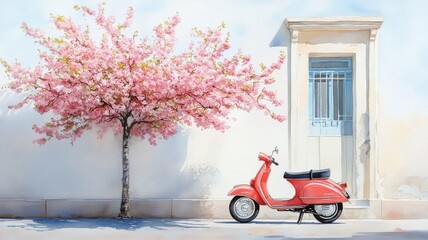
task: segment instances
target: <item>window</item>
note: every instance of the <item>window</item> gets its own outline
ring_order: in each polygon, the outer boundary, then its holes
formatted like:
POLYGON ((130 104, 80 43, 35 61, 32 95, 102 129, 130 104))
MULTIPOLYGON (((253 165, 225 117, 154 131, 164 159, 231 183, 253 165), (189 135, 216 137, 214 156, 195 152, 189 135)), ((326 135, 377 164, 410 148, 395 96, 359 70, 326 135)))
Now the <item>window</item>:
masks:
POLYGON ((352 135, 353 106, 352 85, 352 58, 309 58, 309 134, 313 136, 329 136, 352 135))

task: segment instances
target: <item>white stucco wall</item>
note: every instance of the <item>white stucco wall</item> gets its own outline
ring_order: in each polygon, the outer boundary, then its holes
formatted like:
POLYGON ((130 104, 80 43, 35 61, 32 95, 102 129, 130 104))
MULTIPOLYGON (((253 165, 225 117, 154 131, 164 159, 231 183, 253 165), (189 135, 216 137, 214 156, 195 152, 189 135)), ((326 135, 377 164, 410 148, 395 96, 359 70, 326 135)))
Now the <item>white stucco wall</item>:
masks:
POLYGON ((385 15, 385 21, 380 32, 379 53, 379 124, 378 128, 379 132, 379 157, 378 176, 380 180, 379 187, 379 197, 389 199, 428 199, 428 174, 426 170, 428 166, 428 149, 425 145, 428 141, 428 84, 425 68, 425 63, 427 59, 428 47, 424 42, 427 37, 422 28, 428 21, 427 17, 420 8, 422 1, 409 1, 408 3, 398 6, 383 6, 382 11, 385 15), (393 12, 402 17, 392 17, 393 12))
MULTIPOLYGON (((202 131, 191 128, 183 128, 173 137, 167 140, 161 140, 154 146, 134 138, 131 142, 131 193, 134 198, 224 198, 232 186, 243 181, 248 182, 258 169, 257 157, 258 151, 270 151, 275 144, 282 149, 281 156, 286 156, 286 132, 285 125, 272 120, 266 121, 266 117, 261 113, 235 113, 239 121, 231 122, 231 129, 224 134, 211 130, 202 131)), ((97 139, 96 132, 89 132, 71 146, 68 141, 51 141, 42 146, 31 143, 36 136, 31 130, 32 122, 40 122, 41 117, 27 107, 17 112, 4 114, 1 119, 2 166, 0 170, 0 198, 46 199, 57 198, 109 199, 120 197, 121 162, 121 138, 107 133, 103 139, 97 139)), ((11 102, 14 97, 5 92, 2 99, 2 107, 11 102)))
MULTIPOLYGON (((385 21, 379 34, 379 109, 377 175, 379 179, 377 189, 379 198, 391 198, 428 199, 428 160, 428 110, 428 83, 424 67, 428 56, 427 34, 424 30, 428 17, 424 12, 426 1, 338 1, 274 1, 143 1, 138 5, 130 1, 111 1, 106 8, 120 18, 128 5, 133 5, 136 13, 135 27, 142 33, 150 33, 151 27, 178 11, 183 21, 178 30, 179 44, 186 44, 191 27, 197 26, 202 28, 219 25, 223 20, 231 34, 232 52, 240 48, 253 56, 256 64, 262 61, 268 63, 274 61, 280 50, 288 51, 289 37, 282 23, 286 17, 341 16, 382 16, 385 21)), ((281 165, 273 169, 270 186, 274 196, 282 197, 291 195, 283 185, 282 172, 289 167, 287 148, 287 123, 277 123, 260 113, 235 112, 236 122, 230 122, 231 128, 225 133, 184 128, 175 136, 154 146, 134 139, 131 144, 131 195, 135 198, 199 198, 224 199, 229 189, 235 184, 248 182, 255 174, 260 164, 256 158, 259 151, 270 151, 275 145, 281 149, 277 158, 281 165)), ((72 146, 66 141, 52 141, 41 147, 32 143, 36 137, 31 129, 32 123, 39 123, 44 119, 28 108, 12 113, 6 107, 17 101, 17 97, 1 89, 0 98, 0 199, 20 198, 25 199, 116 199, 120 197, 120 137, 108 134, 102 139, 97 139, 94 133, 87 133, 72 146)), ((19 26, 24 21, 49 31, 49 13, 74 14, 73 6, 85 2, 49 1, 1 1, 0 30, 2 34, 0 41, 0 57, 8 60, 19 59, 29 66, 36 61, 36 49, 31 40, 20 31, 19 26)), ((276 86, 279 96, 286 104, 277 111, 283 114, 287 112, 286 91, 288 75, 285 65, 278 75, 276 86)), ((6 82, 3 73, 0 78, 1 85, 6 82)))

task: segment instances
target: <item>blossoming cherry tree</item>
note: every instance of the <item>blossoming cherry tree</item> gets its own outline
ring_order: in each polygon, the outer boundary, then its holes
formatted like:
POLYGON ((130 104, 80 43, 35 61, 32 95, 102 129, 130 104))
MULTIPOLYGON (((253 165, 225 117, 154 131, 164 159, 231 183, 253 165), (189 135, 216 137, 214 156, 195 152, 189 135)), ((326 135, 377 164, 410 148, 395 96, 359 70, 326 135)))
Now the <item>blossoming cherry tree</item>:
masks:
POLYGON ((130 218, 129 173, 129 141, 131 137, 146 139, 153 145, 159 137, 167 138, 175 134, 178 125, 193 125, 205 129, 209 128, 224 131, 230 112, 235 109, 249 111, 255 108, 264 111, 274 119, 282 122, 285 118, 274 113, 267 107, 281 105, 273 91, 268 90, 267 86, 275 83, 271 73, 280 68, 284 60, 282 53, 271 66, 260 65, 260 69, 256 71, 249 56, 239 52, 226 58, 225 53, 229 48, 229 35, 224 33, 224 25, 204 31, 193 29, 192 40, 186 49, 178 53, 175 49, 175 29, 180 20, 177 14, 154 28, 154 37, 139 37, 138 33, 130 34, 129 29, 134 15, 133 8, 128 9, 125 22, 118 23, 113 16, 106 16, 102 3, 97 9, 76 6, 75 9, 83 14, 89 22, 92 18, 100 30, 90 32, 92 24, 82 26, 75 24, 71 17, 52 16, 52 22, 58 31, 57 36, 48 36, 38 29, 32 28, 26 24, 22 25, 23 30, 41 46, 39 53, 40 62, 32 68, 25 68, 18 62, 10 63, 4 60, 1 61, 10 79, 9 87, 17 93, 26 92, 25 98, 12 108, 17 109, 30 103, 39 114, 49 113, 53 117, 42 126, 34 125, 32 129, 43 136, 35 141, 41 145, 51 138, 76 140, 86 131, 96 127, 100 136, 109 129, 122 136, 122 161, 123 171, 121 204, 119 218, 130 218))

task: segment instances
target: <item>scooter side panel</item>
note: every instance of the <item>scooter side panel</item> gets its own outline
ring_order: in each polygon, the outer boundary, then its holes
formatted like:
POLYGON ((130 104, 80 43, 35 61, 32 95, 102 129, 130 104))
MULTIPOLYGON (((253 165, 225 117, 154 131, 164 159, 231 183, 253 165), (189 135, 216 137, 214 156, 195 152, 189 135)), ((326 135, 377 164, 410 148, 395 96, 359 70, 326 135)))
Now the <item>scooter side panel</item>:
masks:
POLYGON ((300 190, 300 198, 304 204, 324 204, 342 202, 347 202, 348 199, 343 192, 345 190, 338 186, 332 184, 328 181, 314 181, 303 186, 300 190))
POLYGON ((265 205, 265 203, 262 199, 258 192, 257 192, 255 188, 248 184, 242 184, 240 185, 234 186, 232 190, 228 193, 228 196, 243 196, 248 197, 254 200, 259 204, 261 205, 265 205))

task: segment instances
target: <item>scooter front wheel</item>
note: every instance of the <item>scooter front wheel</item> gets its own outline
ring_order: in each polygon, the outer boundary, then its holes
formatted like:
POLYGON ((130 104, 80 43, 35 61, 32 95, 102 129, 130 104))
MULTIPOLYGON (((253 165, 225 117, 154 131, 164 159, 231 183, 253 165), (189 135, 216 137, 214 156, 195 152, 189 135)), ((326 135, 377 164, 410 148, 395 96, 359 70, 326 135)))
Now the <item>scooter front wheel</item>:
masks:
POLYGON ((341 203, 335 203, 331 204, 319 205, 314 205, 314 209, 316 213, 313 214, 314 216, 319 222, 324 223, 331 223, 337 220, 340 216, 342 212, 343 208, 343 204, 341 203))
POLYGON ((229 210, 232 217, 237 221, 241 223, 246 223, 250 222, 256 218, 259 212, 259 204, 252 199, 247 197, 241 196, 235 196, 231 201, 229 206, 229 210))

